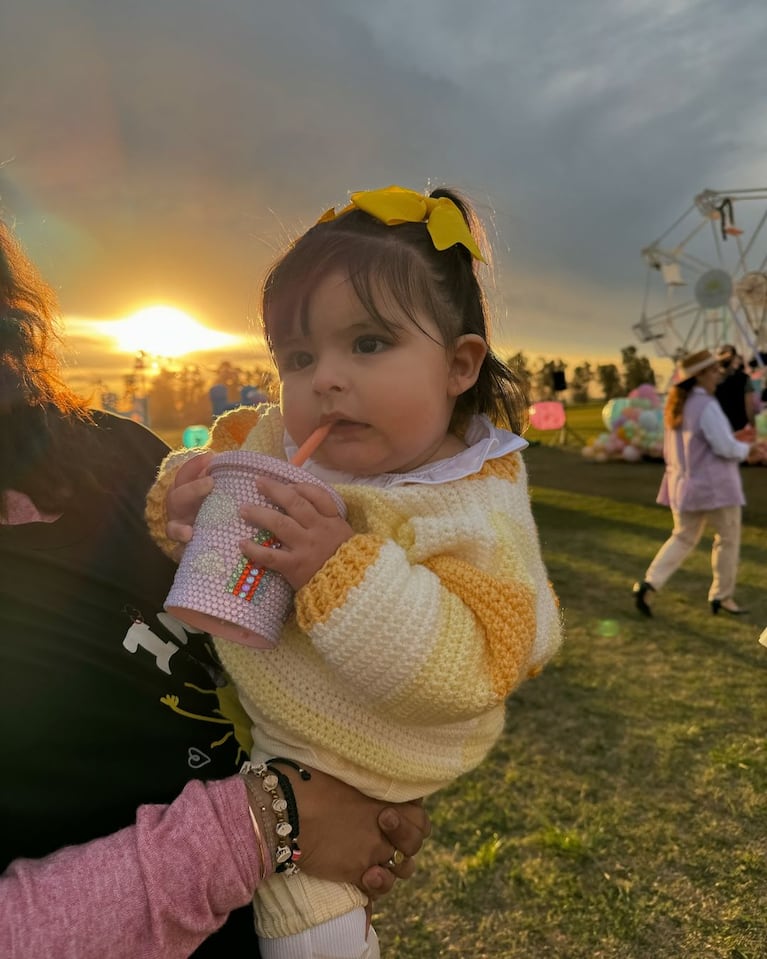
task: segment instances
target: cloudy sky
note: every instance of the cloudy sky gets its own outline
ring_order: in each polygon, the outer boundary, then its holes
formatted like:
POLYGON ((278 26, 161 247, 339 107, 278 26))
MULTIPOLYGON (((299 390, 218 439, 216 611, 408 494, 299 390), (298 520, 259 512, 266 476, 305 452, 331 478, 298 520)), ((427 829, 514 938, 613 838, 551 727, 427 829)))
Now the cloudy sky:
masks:
MULTIPOLYGON (((0 206, 47 277, 54 283, 77 336, 85 327, 73 318, 112 319, 153 301, 171 304, 220 329, 246 333, 262 271, 283 243, 352 191, 395 183, 421 190, 440 184, 454 185, 472 197, 488 225, 495 257, 492 291, 498 344, 533 355, 616 362, 641 312, 646 272, 639 252, 682 215, 702 189, 756 188, 767 181, 767 9, 760 0, 345 0, 5 0, 0 8, 0 206)), ((87 342, 80 339, 80 363, 91 360, 87 342)))

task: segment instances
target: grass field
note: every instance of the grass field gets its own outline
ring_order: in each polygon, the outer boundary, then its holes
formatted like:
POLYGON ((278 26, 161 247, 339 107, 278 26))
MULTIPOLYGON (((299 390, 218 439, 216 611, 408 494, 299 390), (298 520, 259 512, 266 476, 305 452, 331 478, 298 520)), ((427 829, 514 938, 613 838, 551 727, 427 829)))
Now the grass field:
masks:
POLYGON ((668 511, 652 504, 663 466, 656 464, 592 464, 571 450, 538 445, 526 453, 536 515, 550 572, 561 598, 568 634, 562 652, 541 676, 510 697, 506 733, 484 766, 427 802, 435 831, 421 855, 418 874, 379 905, 376 923, 385 957, 428 959, 444 956, 567 959, 762 959, 767 953, 767 859, 766 650, 756 641, 767 620, 767 469, 744 468, 747 493, 739 597, 752 613, 743 619, 711 615, 707 605, 708 557, 703 545, 656 598, 654 619, 645 621, 633 609, 630 588, 670 529, 668 511))

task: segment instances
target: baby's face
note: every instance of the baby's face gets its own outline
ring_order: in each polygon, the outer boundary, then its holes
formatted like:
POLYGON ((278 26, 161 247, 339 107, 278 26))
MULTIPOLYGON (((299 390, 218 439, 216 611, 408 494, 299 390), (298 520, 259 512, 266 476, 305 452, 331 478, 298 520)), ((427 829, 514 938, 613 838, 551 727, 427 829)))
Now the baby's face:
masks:
POLYGON ((298 445, 320 424, 332 423, 332 429, 313 458, 326 467, 363 476, 406 471, 453 454, 458 440, 448 432, 455 399, 450 357, 434 321, 423 315, 418 315, 422 330, 406 317, 392 316, 394 333, 366 312, 347 276, 339 273, 330 275, 317 288, 310 300, 305 334, 297 329, 290 337, 275 344, 274 350, 281 381, 281 404, 287 431, 298 445))

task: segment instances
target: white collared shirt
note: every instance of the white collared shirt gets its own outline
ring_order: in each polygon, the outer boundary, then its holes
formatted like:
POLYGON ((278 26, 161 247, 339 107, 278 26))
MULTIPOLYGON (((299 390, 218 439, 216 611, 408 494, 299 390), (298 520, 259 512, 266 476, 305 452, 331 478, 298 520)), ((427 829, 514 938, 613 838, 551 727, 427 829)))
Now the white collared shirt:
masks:
MULTIPOLYGON (((461 479, 478 472, 485 462, 526 448, 529 444, 523 438, 512 432, 498 428, 484 415, 475 415, 471 419, 464 438, 467 448, 451 457, 426 464, 406 473, 389 473, 370 476, 361 476, 325 468, 310 458, 304 465, 312 474, 332 485, 359 484, 388 488, 410 484, 440 484, 461 479)), ((297 446, 286 431, 283 438, 286 457, 290 460, 297 450, 297 446)))

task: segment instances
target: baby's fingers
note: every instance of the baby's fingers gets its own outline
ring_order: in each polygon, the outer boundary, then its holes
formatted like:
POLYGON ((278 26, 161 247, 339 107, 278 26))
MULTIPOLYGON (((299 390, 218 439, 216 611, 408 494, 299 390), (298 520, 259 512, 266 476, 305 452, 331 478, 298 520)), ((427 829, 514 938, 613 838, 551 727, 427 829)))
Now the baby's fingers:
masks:
POLYGON ((175 521, 169 521, 166 526, 166 537, 173 542, 181 544, 186 544, 191 541, 193 533, 193 526, 187 524, 183 524, 175 521))
POLYGON ((302 523, 311 522, 316 515, 329 518, 338 516, 338 508, 329 492, 309 483, 285 483, 266 477, 258 477, 258 491, 286 514, 302 523))
POLYGON ((214 455, 212 451, 206 451, 206 452, 194 455, 180 466, 177 471, 173 483, 174 487, 179 487, 199 478, 206 472, 209 467, 214 455))

